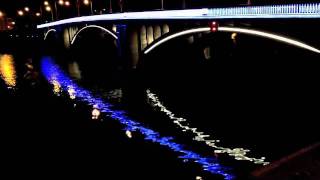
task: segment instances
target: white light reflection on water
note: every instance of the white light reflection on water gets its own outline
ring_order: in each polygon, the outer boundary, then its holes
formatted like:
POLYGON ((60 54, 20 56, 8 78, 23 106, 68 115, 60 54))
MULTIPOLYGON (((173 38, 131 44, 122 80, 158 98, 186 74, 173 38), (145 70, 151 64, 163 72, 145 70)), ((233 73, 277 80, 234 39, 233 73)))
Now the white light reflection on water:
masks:
POLYGON ((75 99, 76 97, 74 88, 72 86, 68 86, 67 89, 67 91, 69 95, 70 99, 75 99))
POLYGON ((128 138, 132 138, 132 134, 131 131, 128 130, 125 132, 128 138))
POLYGON ((125 126, 124 131, 136 132, 143 135, 146 141, 150 141, 155 143, 166 147, 179 154, 179 158, 184 160, 193 162, 202 166, 202 169, 209 172, 213 174, 217 174, 222 175, 224 179, 229 180, 234 179, 234 175, 230 174, 230 169, 221 165, 215 157, 204 157, 199 154, 187 149, 182 145, 175 142, 173 137, 163 137, 157 132, 153 130, 146 127, 142 124, 133 120, 125 115, 125 112, 118 110, 113 110, 112 105, 106 102, 100 98, 95 97, 92 93, 80 87, 76 84, 67 76, 60 69, 54 62, 51 57, 44 57, 41 62, 41 66, 42 72, 48 81, 52 83, 53 79, 54 80, 58 81, 61 85, 62 90, 67 91, 69 86, 73 87, 75 91, 75 95, 77 99, 87 103, 91 106, 96 106, 101 112, 106 114, 110 119, 116 120, 120 123, 125 126))
POLYGON ((98 110, 98 105, 94 105, 93 107, 92 114, 92 119, 96 120, 100 118, 99 117, 101 113, 99 109, 98 110))
POLYGON ((187 119, 179 117, 177 117, 161 103, 158 97, 148 89, 147 89, 146 93, 149 101, 153 107, 155 107, 159 108, 161 112, 165 113, 173 122, 175 124, 181 129, 185 132, 188 131, 193 133, 194 135, 194 139, 195 141, 204 142, 206 145, 215 149, 214 152, 217 153, 226 153, 231 156, 232 156, 237 160, 243 160, 250 161, 256 164, 259 164, 266 165, 270 163, 265 161, 265 157, 257 158, 252 158, 247 156, 247 153, 251 151, 250 150, 242 148, 232 148, 234 149, 217 146, 219 145, 215 144, 219 142, 219 140, 213 140, 211 136, 200 131, 196 128, 190 127, 189 128, 187 119))

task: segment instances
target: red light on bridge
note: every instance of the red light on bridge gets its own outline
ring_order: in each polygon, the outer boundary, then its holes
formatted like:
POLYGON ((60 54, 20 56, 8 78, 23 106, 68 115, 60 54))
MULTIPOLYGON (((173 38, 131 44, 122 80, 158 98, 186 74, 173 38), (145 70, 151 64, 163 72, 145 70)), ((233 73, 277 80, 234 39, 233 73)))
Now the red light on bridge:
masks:
POLYGON ((214 21, 209 24, 210 28, 211 33, 212 32, 216 32, 218 29, 218 23, 214 21))

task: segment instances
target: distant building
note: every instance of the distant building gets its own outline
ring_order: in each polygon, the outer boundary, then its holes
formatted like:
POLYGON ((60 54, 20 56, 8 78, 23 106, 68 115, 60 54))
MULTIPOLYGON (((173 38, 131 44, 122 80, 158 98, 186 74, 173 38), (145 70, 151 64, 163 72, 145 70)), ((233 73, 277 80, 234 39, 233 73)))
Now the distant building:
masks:
POLYGON ((6 30, 10 30, 14 29, 15 25, 15 21, 11 18, 7 18, 6 21, 5 26, 6 30))
POLYGON ((15 23, 12 18, 2 17, 0 17, 0 31, 3 31, 10 30, 14 29, 15 25, 15 23))
POLYGON ((6 23, 5 19, 6 18, 0 17, 0 31, 2 31, 6 30, 6 23))

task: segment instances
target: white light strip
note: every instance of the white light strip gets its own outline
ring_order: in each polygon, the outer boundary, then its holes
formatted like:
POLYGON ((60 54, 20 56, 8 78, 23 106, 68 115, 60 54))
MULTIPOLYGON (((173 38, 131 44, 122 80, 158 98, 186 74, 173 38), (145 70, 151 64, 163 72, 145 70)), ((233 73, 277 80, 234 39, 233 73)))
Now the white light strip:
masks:
POLYGON ((263 37, 286 43, 295 46, 312 51, 318 53, 320 53, 320 50, 316 48, 299 41, 286 37, 265 32, 261 31, 254 30, 242 28, 230 27, 220 27, 219 26, 218 31, 229 32, 235 32, 247 34, 263 37))
POLYGON ((161 11, 157 11, 135 12, 121 13, 109 14, 101 15, 87 16, 72 18, 44 24, 40 25, 37 26, 38 29, 47 27, 60 25, 73 23, 84 22, 104 21, 113 20, 127 20, 148 19, 172 19, 170 18, 176 19, 174 18, 181 19, 186 19, 194 17, 201 17, 204 15, 208 14, 208 9, 192 9, 190 10, 179 10, 161 11))
POLYGON ((283 5, 261 6, 236 7, 226 8, 215 8, 209 9, 207 8, 201 9, 179 10, 161 11, 133 12, 101 15, 87 16, 72 18, 44 24, 38 25, 37 28, 42 28, 66 24, 81 22, 105 21, 112 20, 137 20, 170 19, 174 20, 175 19, 228 19, 247 18, 251 19, 258 18, 320 18, 320 3, 312 3, 308 4, 297 4, 283 5))
MULTIPOLYGON (((282 36, 274 34, 261 31, 243 28, 229 27, 218 27, 218 31, 225 32, 235 32, 253 35, 271 39, 282 42, 287 43, 294 46, 309 50, 313 52, 320 53, 320 50, 316 48, 299 41, 282 36)), ((147 54, 155 48, 169 40, 185 35, 195 33, 205 32, 209 32, 211 28, 207 27, 203 27, 205 28, 199 28, 187 30, 173 34, 169 36, 164 38, 157 42, 153 44, 148 48, 147 47, 143 54, 147 54)))
POLYGON ((56 30, 55 29, 51 29, 47 31, 44 37, 44 39, 45 41, 47 37, 50 32, 56 32, 56 30))
POLYGON ((164 38, 157 42, 153 44, 143 52, 145 53, 143 54, 147 54, 155 48, 163 43, 165 43, 165 42, 175 38, 189 34, 199 33, 203 32, 207 32, 211 30, 210 29, 209 27, 205 27, 203 28, 199 28, 191 29, 176 33, 164 38))
POLYGON ((89 25, 87 26, 86 26, 82 28, 76 33, 72 39, 71 44, 72 45, 76 39, 79 33, 88 28, 97 28, 102 30, 106 32, 112 36, 116 39, 118 39, 118 38, 114 33, 107 29, 103 27, 95 25, 89 25))
POLYGON ((203 142, 208 146, 215 149, 214 152, 218 154, 221 153, 226 153, 230 156, 233 156, 235 160, 243 160, 250 161, 256 164, 259 164, 266 165, 270 163, 265 161, 265 157, 257 158, 252 158, 247 156, 247 153, 251 151, 250 150, 242 148, 232 148, 234 149, 222 147, 215 144, 221 141, 217 140, 213 140, 211 136, 200 131, 196 128, 193 128, 188 126, 189 122, 185 118, 177 117, 161 103, 158 97, 148 89, 146 92, 148 97, 149 101, 153 107, 159 108, 161 112, 165 113, 173 122, 175 124, 184 132, 188 131, 192 133, 194 135, 192 139, 199 142, 203 142))

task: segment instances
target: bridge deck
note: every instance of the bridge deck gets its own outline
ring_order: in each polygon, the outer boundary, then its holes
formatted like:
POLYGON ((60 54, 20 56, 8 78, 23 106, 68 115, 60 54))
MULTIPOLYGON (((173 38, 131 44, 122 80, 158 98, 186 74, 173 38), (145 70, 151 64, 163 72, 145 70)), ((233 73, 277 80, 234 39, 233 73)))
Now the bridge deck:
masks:
POLYGON ((135 12, 120 13, 112 14, 98 15, 78 17, 52 22, 44 24, 38 25, 37 28, 43 28, 67 24, 84 22, 103 21, 110 21, 133 20, 189 20, 193 19, 198 20, 205 19, 209 20, 222 19, 233 19, 244 18, 248 19, 265 18, 320 18, 320 3, 315 3, 311 4, 300 4, 282 5, 260 6, 239 7, 219 8, 212 8, 181 10, 159 11, 135 12))

